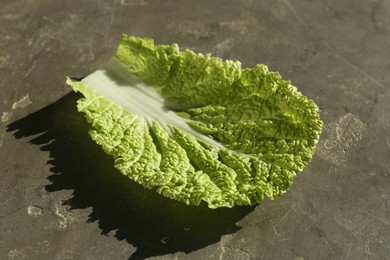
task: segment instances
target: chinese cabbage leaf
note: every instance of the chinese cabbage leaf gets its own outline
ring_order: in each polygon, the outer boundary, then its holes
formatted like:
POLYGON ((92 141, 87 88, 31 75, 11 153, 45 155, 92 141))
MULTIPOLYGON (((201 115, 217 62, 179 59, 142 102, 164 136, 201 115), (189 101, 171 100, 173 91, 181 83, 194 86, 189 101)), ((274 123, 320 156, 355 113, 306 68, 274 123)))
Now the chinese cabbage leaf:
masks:
POLYGON ((122 173, 145 187, 154 189, 163 196, 183 202, 189 205, 199 205, 203 200, 210 208, 252 205, 261 202, 265 195, 273 200, 287 191, 295 177, 311 160, 323 126, 316 105, 276 72, 270 72, 266 65, 257 65, 253 68, 241 68, 240 62, 220 59, 209 55, 197 54, 189 50, 180 51, 177 45, 155 45, 152 39, 123 36, 115 55, 103 70, 99 70, 78 82, 68 79, 67 83, 84 96, 78 102, 78 110, 84 113, 91 126, 90 137, 115 159, 115 167, 122 173))

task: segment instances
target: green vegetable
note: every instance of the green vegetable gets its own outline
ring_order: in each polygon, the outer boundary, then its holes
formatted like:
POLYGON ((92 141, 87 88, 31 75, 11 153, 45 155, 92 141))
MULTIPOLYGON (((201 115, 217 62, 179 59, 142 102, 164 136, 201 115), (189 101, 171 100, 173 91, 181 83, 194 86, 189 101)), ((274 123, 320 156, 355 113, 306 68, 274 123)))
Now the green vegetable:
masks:
POLYGON ((104 70, 99 70, 79 82, 67 81, 75 91, 83 94, 77 105, 79 111, 84 113, 91 126, 90 135, 108 154, 115 158, 115 167, 126 176, 148 188, 154 188, 161 195, 192 205, 198 205, 204 200, 210 208, 250 205, 261 202, 266 194, 272 200, 286 192, 295 177, 311 160, 322 129, 322 124, 315 103, 304 96, 288 81, 283 80, 277 72, 270 72, 265 64, 243 69, 238 61, 226 61, 207 55, 197 54, 189 50, 180 51, 177 45, 155 45, 152 40, 123 35, 116 53, 104 70))

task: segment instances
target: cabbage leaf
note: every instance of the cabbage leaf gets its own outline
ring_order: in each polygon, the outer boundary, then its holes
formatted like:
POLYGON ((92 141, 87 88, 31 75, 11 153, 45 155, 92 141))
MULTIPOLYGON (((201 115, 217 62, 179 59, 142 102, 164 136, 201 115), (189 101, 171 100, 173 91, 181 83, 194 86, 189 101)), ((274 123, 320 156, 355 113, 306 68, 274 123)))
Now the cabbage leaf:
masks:
POLYGON ((253 68, 241 68, 240 62, 195 53, 190 50, 180 51, 178 45, 155 45, 153 39, 123 36, 115 55, 103 69, 97 71, 80 81, 73 81, 68 78, 67 83, 84 96, 77 103, 78 110, 84 113, 91 126, 89 133, 93 140, 115 159, 115 166, 120 172, 147 188, 154 189, 163 196, 183 202, 189 205, 198 205, 204 201, 211 208, 251 205, 261 202, 265 196, 273 200, 284 193, 291 186, 293 179, 311 160, 323 126, 316 105, 276 72, 270 72, 266 65, 257 65, 253 68))

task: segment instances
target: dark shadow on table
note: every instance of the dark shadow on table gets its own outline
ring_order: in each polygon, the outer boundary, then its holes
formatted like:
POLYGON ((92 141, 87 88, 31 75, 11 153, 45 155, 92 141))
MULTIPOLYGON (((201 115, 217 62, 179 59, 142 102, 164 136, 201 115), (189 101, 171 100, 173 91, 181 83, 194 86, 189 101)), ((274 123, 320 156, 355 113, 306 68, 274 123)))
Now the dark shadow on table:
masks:
POLYGON ((136 252, 129 259, 143 259, 147 257, 169 254, 181 251, 187 253, 204 247, 219 241, 222 235, 233 233, 241 228, 235 224, 252 211, 255 207, 236 207, 232 209, 224 208, 213 210, 204 205, 197 207, 191 207, 163 197, 150 190, 145 189, 121 174, 113 167, 113 160, 101 150, 99 146, 92 141, 88 134, 89 126, 83 115, 76 110, 76 100, 81 96, 74 93, 69 93, 58 101, 28 116, 12 123, 8 127, 8 131, 13 131, 16 138, 39 135, 31 140, 32 144, 41 145, 41 150, 50 152, 50 161, 52 174, 47 178, 52 182, 45 188, 51 192, 67 189, 74 190, 74 195, 67 203, 73 209, 82 209, 91 206, 93 210, 89 217, 90 222, 97 221, 104 235, 116 230, 116 237, 120 240, 125 240, 137 248, 136 252))

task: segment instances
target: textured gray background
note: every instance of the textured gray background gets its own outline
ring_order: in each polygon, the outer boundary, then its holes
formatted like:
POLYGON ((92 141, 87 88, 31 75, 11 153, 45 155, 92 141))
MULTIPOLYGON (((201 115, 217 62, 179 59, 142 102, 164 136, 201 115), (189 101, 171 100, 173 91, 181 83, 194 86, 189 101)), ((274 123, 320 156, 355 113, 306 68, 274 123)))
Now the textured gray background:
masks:
POLYGON ((315 1, 307 0, 227 1, 87 0, 50 1, 46 0, 0 0, 0 259, 166 259, 389 259, 390 247, 390 14, 390 0, 344 1, 335 0, 315 1), (121 33, 152 37, 159 43, 178 43, 181 47, 212 54, 227 59, 239 59, 245 68, 260 62, 279 72, 318 104, 325 125, 314 160, 296 179, 289 192, 276 201, 267 201, 255 207, 213 210, 204 207, 190 208, 158 196, 128 181, 111 168, 111 160, 88 138, 85 118, 75 110, 76 95, 64 84, 65 76, 82 77, 103 66, 114 53, 121 33))

